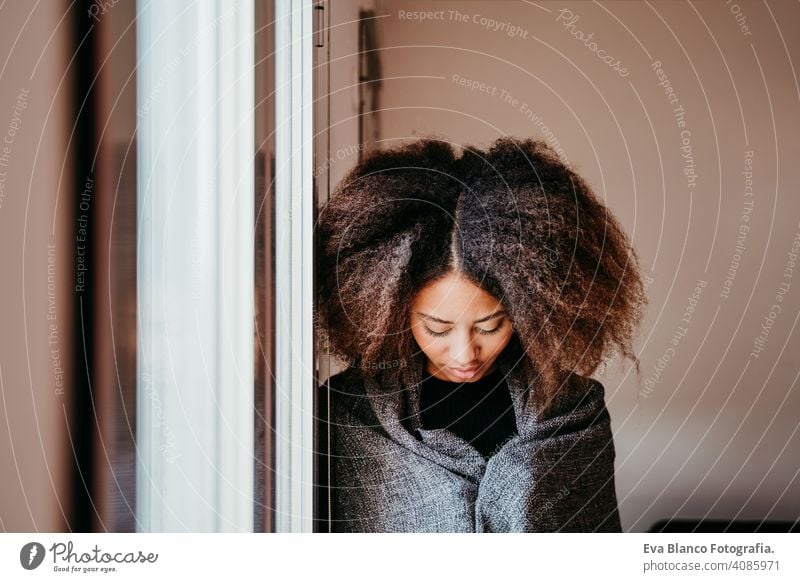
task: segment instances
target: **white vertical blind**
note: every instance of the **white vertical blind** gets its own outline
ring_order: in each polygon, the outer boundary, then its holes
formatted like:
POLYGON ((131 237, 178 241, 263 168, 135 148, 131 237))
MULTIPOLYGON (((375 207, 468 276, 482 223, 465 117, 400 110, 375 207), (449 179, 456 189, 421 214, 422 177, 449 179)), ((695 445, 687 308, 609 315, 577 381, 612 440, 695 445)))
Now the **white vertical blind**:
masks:
POLYGON ((314 385, 313 352, 313 236, 314 206, 312 184, 313 165, 312 88, 312 0, 296 1, 276 0, 276 210, 277 231, 276 250, 276 320, 277 324, 276 361, 276 532, 311 532, 313 515, 313 390, 314 385))
POLYGON ((138 220, 137 481, 137 530, 152 532, 253 531, 254 402, 253 393, 254 350, 253 346, 254 70, 254 12, 252 0, 139 0, 137 7, 138 220))

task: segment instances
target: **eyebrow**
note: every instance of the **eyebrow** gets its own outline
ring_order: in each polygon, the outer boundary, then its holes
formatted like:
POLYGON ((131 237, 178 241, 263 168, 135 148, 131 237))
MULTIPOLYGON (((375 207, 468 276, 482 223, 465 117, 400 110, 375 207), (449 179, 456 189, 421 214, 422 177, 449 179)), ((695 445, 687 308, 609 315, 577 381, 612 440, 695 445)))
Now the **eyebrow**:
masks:
MULTIPOLYGON (((476 320, 472 323, 479 323, 487 321, 508 313, 506 309, 501 309, 491 314, 476 320)), ((445 324, 452 324, 453 322, 441 319, 431 315, 420 312, 415 312, 419 315, 426 319, 445 324)))

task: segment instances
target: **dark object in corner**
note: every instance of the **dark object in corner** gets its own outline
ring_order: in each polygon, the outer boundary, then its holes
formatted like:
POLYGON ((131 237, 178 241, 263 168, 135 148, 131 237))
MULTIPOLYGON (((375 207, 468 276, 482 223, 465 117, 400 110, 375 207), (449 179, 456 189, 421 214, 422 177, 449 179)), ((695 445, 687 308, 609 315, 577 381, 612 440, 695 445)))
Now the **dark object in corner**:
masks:
POLYGON ((665 519, 664 519, 657 522, 649 529, 647 533, 800 533, 800 521, 793 522, 787 521, 770 521, 718 520, 665 519))

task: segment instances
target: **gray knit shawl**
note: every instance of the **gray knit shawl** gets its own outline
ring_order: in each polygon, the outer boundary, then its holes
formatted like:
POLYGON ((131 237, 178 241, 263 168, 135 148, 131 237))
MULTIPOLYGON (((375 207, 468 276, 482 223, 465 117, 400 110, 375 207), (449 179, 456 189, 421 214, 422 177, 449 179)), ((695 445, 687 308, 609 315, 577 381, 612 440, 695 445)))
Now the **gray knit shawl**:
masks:
POLYGON ((346 532, 621 532, 614 480, 614 448, 609 415, 604 403, 604 388, 600 382, 573 374, 558 392, 549 415, 540 418, 528 403, 530 391, 503 353, 497 361, 510 389, 519 434, 509 439, 487 460, 475 447, 446 428, 425 429, 420 426, 418 382, 424 377, 424 364, 418 359, 410 371, 414 380, 408 388, 380 385, 375 376, 351 367, 318 387, 318 410, 321 420, 316 442, 318 466, 315 531, 346 532))

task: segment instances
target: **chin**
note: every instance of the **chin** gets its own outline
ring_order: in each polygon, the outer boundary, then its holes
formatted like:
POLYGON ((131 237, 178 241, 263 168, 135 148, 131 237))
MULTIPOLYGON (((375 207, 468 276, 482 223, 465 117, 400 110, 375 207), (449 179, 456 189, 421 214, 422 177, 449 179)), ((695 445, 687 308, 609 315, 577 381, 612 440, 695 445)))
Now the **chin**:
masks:
POLYGON ((473 383, 477 382, 483 378, 483 375, 479 376, 477 376, 466 380, 456 379, 454 379, 454 381, 462 383, 473 383))

